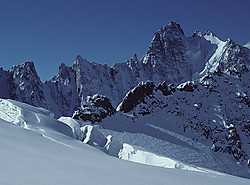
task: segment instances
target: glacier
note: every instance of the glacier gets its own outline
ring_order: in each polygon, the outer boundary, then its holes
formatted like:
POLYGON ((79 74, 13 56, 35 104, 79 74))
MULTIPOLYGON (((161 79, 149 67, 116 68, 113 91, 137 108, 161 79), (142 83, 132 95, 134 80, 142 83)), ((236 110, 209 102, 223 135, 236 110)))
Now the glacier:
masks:
POLYGON ((0 151, 1 165, 5 167, 0 169, 0 184, 18 184, 22 183, 29 184, 112 184, 164 184, 168 183, 181 185, 182 184, 216 184, 218 183, 228 185, 232 184, 245 185, 249 183, 249 180, 225 174, 208 171, 185 170, 155 167, 147 165, 132 163, 109 156, 99 150, 77 140, 73 137, 71 128, 66 124, 54 118, 51 112, 41 108, 37 108, 26 104, 11 100, 0 99, 0 139, 1 153, 0 151))

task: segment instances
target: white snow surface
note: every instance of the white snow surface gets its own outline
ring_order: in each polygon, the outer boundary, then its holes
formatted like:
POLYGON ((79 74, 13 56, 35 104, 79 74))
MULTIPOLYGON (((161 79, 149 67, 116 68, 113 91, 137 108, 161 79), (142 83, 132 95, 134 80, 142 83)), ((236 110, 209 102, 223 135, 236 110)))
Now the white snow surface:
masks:
MULTIPOLYGON (((132 184, 137 185, 152 184, 159 185, 163 184, 194 185, 209 185, 213 184, 230 185, 244 185, 249 184, 249 179, 245 179, 211 171, 194 171, 156 167, 130 162, 112 157, 99 150, 80 141, 75 138, 77 131, 80 132, 77 123, 70 119, 65 118, 61 118, 66 124, 53 118, 50 112, 44 109, 33 107, 29 105, 11 100, 0 99, 0 146, 1 150, 0 155, 0 184, 8 185, 23 184, 27 185, 32 184, 58 184, 62 185, 71 184, 106 184, 113 185, 132 184)), ((111 141, 110 135, 106 140, 111 141)), ((131 146, 125 145, 132 150, 131 146)))
POLYGON ((250 49, 250 42, 246 43, 248 44, 242 45, 245 47, 249 49, 250 49))
POLYGON ((204 38, 212 44, 217 46, 217 48, 211 57, 206 64, 206 65, 202 72, 200 73, 203 75, 207 73, 208 71, 213 72, 216 70, 219 65, 219 59, 226 43, 227 42, 224 42, 220 40, 214 35, 211 33, 212 34, 205 35, 204 38))

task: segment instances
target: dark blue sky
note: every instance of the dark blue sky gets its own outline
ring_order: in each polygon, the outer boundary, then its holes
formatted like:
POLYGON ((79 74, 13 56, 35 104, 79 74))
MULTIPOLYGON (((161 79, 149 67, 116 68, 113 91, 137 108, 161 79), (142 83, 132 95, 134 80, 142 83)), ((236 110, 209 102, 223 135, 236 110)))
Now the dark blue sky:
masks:
POLYGON ((136 53, 140 59, 148 48, 154 32, 164 25, 167 25, 169 21, 175 21, 181 24, 186 36, 191 36, 195 29, 204 32, 208 29, 212 30, 217 36, 223 40, 230 38, 240 44, 244 44, 250 40, 250 0, 123 0, 98 0, 100 1, 91 0, 0 0, 0 66, 6 70, 25 61, 34 61, 37 70, 42 80, 46 80, 58 72, 58 67, 62 62, 70 66, 78 53, 89 61, 94 61, 98 63, 106 63, 111 66, 114 62, 121 62, 131 57, 136 53))

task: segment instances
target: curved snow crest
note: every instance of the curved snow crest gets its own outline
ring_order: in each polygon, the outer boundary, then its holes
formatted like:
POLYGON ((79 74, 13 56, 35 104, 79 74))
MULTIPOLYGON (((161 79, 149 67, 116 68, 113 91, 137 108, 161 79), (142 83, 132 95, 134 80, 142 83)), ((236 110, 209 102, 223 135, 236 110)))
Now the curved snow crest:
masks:
POLYGON ((122 144, 120 142, 113 140, 112 136, 110 135, 106 136, 106 137, 100 132, 99 127, 100 126, 95 125, 91 125, 91 123, 76 120, 70 117, 61 117, 57 120, 64 122, 67 125, 71 127, 73 133, 75 138, 78 140, 82 141, 84 143, 88 144, 97 148, 112 156, 117 157, 118 157, 118 154, 122 148, 122 144))
POLYGON ((177 169, 193 171, 201 172, 206 173, 210 173, 222 175, 224 175, 226 174, 218 172, 211 170, 209 170, 204 168, 188 165, 176 160, 171 159, 171 158, 160 156, 150 152, 139 149, 139 147, 132 146, 128 144, 124 143, 122 148, 119 153, 119 158, 122 159, 131 161, 135 162, 149 165, 162 167, 166 168, 177 169))
POLYGON ((79 120, 76 120, 70 117, 63 117, 63 116, 58 119, 58 120, 64 123, 70 127, 72 131, 74 138, 78 140, 82 140, 83 136, 82 132, 81 131, 80 125, 85 124, 81 122, 81 124, 79 120))
POLYGON ((1 119, 14 124, 22 127, 26 129, 33 130, 37 129, 41 130, 46 129, 52 130, 66 135, 70 137, 74 137, 73 136, 72 132, 69 126, 53 118, 54 114, 47 110, 42 108, 39 108, 23 103, 8 99, 0 99, 0 117, 1 119))

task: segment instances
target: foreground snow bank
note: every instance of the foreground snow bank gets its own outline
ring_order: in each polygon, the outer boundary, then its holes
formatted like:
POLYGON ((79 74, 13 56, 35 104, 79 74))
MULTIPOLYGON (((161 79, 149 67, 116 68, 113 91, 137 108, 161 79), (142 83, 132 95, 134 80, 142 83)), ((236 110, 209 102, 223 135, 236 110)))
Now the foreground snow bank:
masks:
POLYGON ((72 132, 69 126, 53 118, 53 113, 45 109, 36 107, 12 100, 10 100, 0 99, 0 118, 4 120, 20 126, 26 129, 28 129, 33 130, 38 129, 42 130, 47 129, 61 133, 66 135, 70 137, 74 137, 73 136, 72 132))
POLYGON ((138 185, 153 184, 161 185, 172 184, 185 185, 187 184, 198 185, 202 184, 207 185, 215 184, 228 185, 232 184, 243 185, 247 185, 249 180, 227 175, 218 175, 210 173, 203 173, 154 167, 150 166, 133 163, 111 157, 90 146, 75 140, 70 139, 61 135, 53 135, 54 140, 48 139, 33 131, 14 126, 14 125, 2 120, 0 122, 0 141, 1 153, 0 151, 1 165, 5 167, 0 169, 0 184, 10 185, 21 184, 31 185, 32 184, 40 185, 45 184, 58 184, 62 185, 71 184, 84 184, 95 185, 99 184, 120 185, 134 184, 138 185))
MULTIPOLYGON (((191 171, 162 168, 134 163, 112 157, 97 149, 81 142, 67 135, 73 134, 71 127, 57 120, 53 119, 47 111, 13 101, 0 99, 0 146, 1 150, 0 155, 0 172, 0 184, 8 185, 23 184, 31 185, 50 184, 58 184, 62 185, 71 184, 94 184, 125 185, 129 184, 142 185, 149 184, 164 185, 168 184, 175 185, 175 184, 182 185, 190 184, 195 185, 209 185, 213 184, 230 185, 245 185, 249 184, 249 180, 224 174, 216 174, 212 172, 195 172, 191 171), (28 129, 17 126, 22 121, 24 121, 28 129)), ((107 137, 107 149, 112 140, 111 136, 107 137)), ((74 122, 70 125, 74 126, 74 122)))

